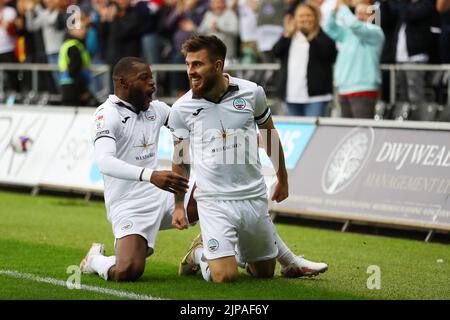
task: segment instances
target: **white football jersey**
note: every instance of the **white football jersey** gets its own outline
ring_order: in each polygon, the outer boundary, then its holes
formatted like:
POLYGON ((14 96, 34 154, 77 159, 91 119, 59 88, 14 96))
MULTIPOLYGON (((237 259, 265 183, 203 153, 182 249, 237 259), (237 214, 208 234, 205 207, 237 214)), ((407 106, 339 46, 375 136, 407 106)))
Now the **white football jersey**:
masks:
POLYGON ((197 188, 195 192, 196 199, 209 198, 220 200, 236 200, 253 198, 266 195, 266 187, 261 171, 261 167, 258 152, 256 124, 264 124, 269 118, 271 114, 263 88, 252 82, 227 75, 229 79, 229 88, 217 104, 202 98, 193 96, 192 89, 179 99, 172 107, 169 118, 168 125, 175 139, 190 139, 190 160, 196 174, 197 188))
POLYGON ((94 145, 98 139, 113 139, 116 144, 116 158, 128 164, 130 175, 121 179, 103 174, 105 203, 109 214, 111 207, 136 206, 141 201, 148 201, 158 188, 148 181, 139 181, 143 168, 157 169, 157 153, 160 128, 167 123, 170 107, 165 103, 158 101, 152 101, 147 111, 136 113, 131 105, 111 94, 105 102, 97 108, 94 115, 92 141, 94 145))

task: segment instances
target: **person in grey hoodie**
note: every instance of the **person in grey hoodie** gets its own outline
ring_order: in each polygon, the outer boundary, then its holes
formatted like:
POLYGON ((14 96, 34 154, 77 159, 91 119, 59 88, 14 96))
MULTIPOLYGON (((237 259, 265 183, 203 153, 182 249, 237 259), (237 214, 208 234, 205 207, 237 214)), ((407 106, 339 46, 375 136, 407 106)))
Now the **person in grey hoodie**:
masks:
POLYGON ((233 10, 226 8, 226 0, 210 0, 210 10, 207 11, 200 25, 197 30, 198 34, 215 35, 225 43, 228 51, 228 60, 234 60, 237 56, 237 40, 239 29, 238 18, 236 14, 233 10))
MULTIPOLYGON (((33 0, 28 0, 25 5, 26 27, 28 31, 33 32, 41 29, 43 37, 46 55, 47 55, 47 62, 51 64, 58 64, 58 56, 59 50, 64 40, 66 30, 58 28, 57 24, 58 22, 58 15, 60 14, 61 2, 60 0, 42 0, 45 7, 33 0)), ((58 87, 59 79, 59 74, 57 70, 51 73, 56 87, 58 87)))

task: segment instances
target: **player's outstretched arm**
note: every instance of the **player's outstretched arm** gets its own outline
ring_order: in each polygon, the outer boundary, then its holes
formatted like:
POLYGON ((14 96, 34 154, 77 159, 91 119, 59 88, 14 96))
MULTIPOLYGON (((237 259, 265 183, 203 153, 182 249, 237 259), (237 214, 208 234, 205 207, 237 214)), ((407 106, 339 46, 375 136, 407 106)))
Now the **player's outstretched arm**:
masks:
POLYGON ((175 195, 179 194, 183 196, 187 192, 189 185, 188 186, 189 181, 186 177, 171 171, 166 170, 162 171, 153 171, 152 176, 151 174, 150 182, 159 188, 170 192, 175 194, 175 195))
POLYGON ((121 160, 116 157, 116 144, 115 140, 105 137, 95 140, 94 149, 94 153, 95 159, 100 170, 103 174, 120 179, 128 180, 147 181, 164 190, 174 193, 179 193, 184 195, 188 189, 188 181, 185 177, 170 171, 158 171, 133 165, 121 160))
POLYGON ((274 126, 273 121, 271 115, 264 124, 258 125, 263 146, 272 163, 274 169, 275 169, 278 181, 277 182, 272 198, 273 201, 280 202, 284 200, 288 197, 289 193, 288 182, 288 176, 285 164, 285 160, 284 153, 278 132, 274 126))

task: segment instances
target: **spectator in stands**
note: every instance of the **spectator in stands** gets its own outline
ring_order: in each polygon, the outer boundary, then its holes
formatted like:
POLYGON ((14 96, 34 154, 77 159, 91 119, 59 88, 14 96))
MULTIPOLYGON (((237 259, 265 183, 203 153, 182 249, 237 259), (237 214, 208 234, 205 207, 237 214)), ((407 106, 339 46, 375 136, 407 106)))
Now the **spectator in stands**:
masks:
MULTIPOLYGON (((46 63, 47 60, 41 31, 29 32, 26 28, 26 21, 24 5, 26 0, 18 0, 16 4, 17 14, 14 24, 17 36, 16 49, 16 57, 18 62, 23 63, 46 63)), ((31 92, 32 84, 32 79, 31 72, 24 71, 22 74, 22 81, 20 86, 22 90, 28 92, 27 97, 24 97, 23 102, 27 104, 31 102, 31 98, 36 97, 37 92, 31 92)), ((41 87, 37 88, 43 91, 51 91, 52 87, 52 81, 51 76, 47 73, 38 73, 39 80, 38 83, 41 87), (51 82, 44 83, 49 80, 51 82)))
POLYGON ((163 45, 161 36, 160 37, 158 28, 160 21, 162 11, 160 10, 163 4, 163 0, 140 0, 135 7, 141 18, 142 23, 141 28, 142 37, 141 41, 142 51, 142 55, 148 64, 157 64, 161 63, 161 54, 163 45))
MULTIPOLYGON (((162 48, 161 57, 163 63, 170 63, 171 59, 173 41, 173 37, 176 31, 178 26, 177 24, 169 25, 167 23, 169 16, 171 16, 177 5, 177 0, 164 0, 163 4, 159 11, 160 19, 157 28, 159 34, 163 44, 162 48)), ((156 89, 161 90, 161 87, 156 89)))
POLYGON ((315 4, 315 5, 320 7, 321 18, 321 22, 320 23, 322 27, 324 26, 332 13, 336 5, 336 0, 310 0, 311 4, 315 4))
MULTIPOLYGON (((107 10, 107 0, 83 0, 80 5, 81 9, 86 16, 89 22, 89 25, 84 43, 86 49, 89 53, 92 65, 102 65, 106 63, 106 39, 100 36, 101 14, 99 13, 103 10, 107 10)), ((94 76, 90 82, 90 91, 98 93, 103 89, 104 83, 100 76, 94 76)))
MULTIPOLYGON (((282 35, 283 31, 284 20, 292 18, 288 11, 295 1, 292 0, 258 0, 257 19, 257 28, 256 37, 258 56, 261 63, 274 63, 277 58, 273 56, 272 49, 274 45, 282 35)), ((259 71, 254 79, 254 81, 258 83, 263 83, 267 86, 274 85, 277 75, 273 70, 259 71)), ((273 114, 284 114, 284 103, 275 97, 276 98, 271 100, 271 105, 273 114)))
POLYGON ((381 79, 379 64, 384 41, 384 35, 382 29, 377 25, 370 23, 373 14, 369 7, 372 2, 362 0, 358 1, 355 8, 355 16, 351 11, 347 4, 348 0, 338 0, 334 11, 327 22, 324 29, 333 40, 340 42, 340 46, 335 66, 334 77, 339 97, 343 117, 352 118, 373 118, 381 79), (337 19, 342 23, 337 25, 337 19))
POLYGON ((450 0, 436 0, 436 10, 440 13, 441 21, 441 26, 440 47, 440 54, 441 62, 446 64, 450 63, 450 0))
POLYGON ((99 104, 88 89, 88 85, 91 79, 90 67, 91 65, 90 56, 84 44, 89 26, 89 22, 84 13, 79 13, 79 26, 68 28, 66 40, 62 44, 59 54, 59 60, 60 82, 62 94, 62 104, 76 106, 95 106, 99 104))
POLYGON ((274 55, 280 57, 282 66, 280 74, 282 78, 278 81, 280 97, 285 100, 287 104, 289 115, 300 116, 325 116, 327 104, 332 100, 333 89, 332 84, 332 67, 335 61, 337 53, 334 41, 320 29, 320 13, 317 7, 310 4, 302 3, 296 8, 293 20, 286 20, 283 35, 274 46, 273 51, 274 55))
MULTIPOLYGON (((395 64, 396 61, 395 56, 395 46, 396 32, 397 18, 396 14, 388 0, 382 0, 375 2, 379 9, 380 25, 383 31, 385 36, 385 40, 381 56, 380 62, 386 64, 395 64)), ((389 70, 382 70, 381 100, 386 102, 390 100, 390 74, 389 70)))
POLYGON ((289 0, 260 0, 257 12, 257 47, 263 61, 261 62, 273 62, 273 58, 271 55, 271 51, 274 45, 283 33, 283 19, 285 18, 285 14, 292 2, 289 0))
POLYGON ((320 15, 320 25, 323 27, 334 9, 336 5, 336 0, 297 0, 293 1, 288 10, 288 14, 291 14, 293 17, 293 14, 298 4, 303 3, 308 3, 314 6, 319 9, 320 15))
POLYGON ((240 47, 241 63, 246 64, 257 63, 259 59, 256 40, 257 40, 256 34, 257 30, 257 18, 258 0, 236 0, 234 5, 237 9, 239 25, 240 47))
MULTIPOLYGON (((435 8, 433 0, 400 0, 389 2, 397 16, 397 29, 395 45, 396 59, 396 63, 427 63, 430 59, 430 51, 432 39, 430 28, 433 15, 435 8)), ((425 93, 425 71, 397 71, 400 93, 400 100, 415 103, 423 102, 426 100, 425 93)))
MULTIPOLYGON (((28 31, 34 32, 32 31, 42 30, 43 39, 48 63, 57 65, 58 61, 58 53, 64 39, 65 31, 60 29, 57 24, 61 6, 60 0, 43 0, 45 8, 34 0, 27 0, 24 5, 26 18, 26 23, 28 31)), ((58 71, 54 71, 52 74, 56 89, 58 87, 59 79, 58 71)))
MULTIPOLYGON (((16 34, 15 32, 14 21, 17 15, 16 10, 12 7, 6 6, 4 0, 0 0, 0 63, 16 63, 17 59, 15 55, 16 34)), ((19 83, 17 73, 18 72, 10 71, 7 74, 6 90, 19 91, 19 83)))
MULTIPOLYGON (((201 23, 208 8, 208 0, 179 0, 168 16, 165 24, 166 30, 172 30, 172 44, 171 63, 178 64, 185 64, 185 59, 181 52, 181 46, 197 29, 201 23)), ((170 81, 172 92, 179 96, 183 95, 187 91, 189 90, 189 84, 186 72, 171 72, 171 81, 170 81)))
POLYGON ((225 0, 210 0, 210 10, 207 11, 200 25, 197 30, 198 34, 211 35, 215 35, 224 42, 227 48, 227 60, 234 61, 237 56, 237 47, 236 49, 239 29, 238 22, 238 18, 236 14, 233 10, 227 8, 225 0))
POLYGON ((106 40, 100 36, 101 12, 107 10, 107 0, 93 0, 89 1, 85 1, 83 6, 81 6, 82 11, 85 13, 89 21, 89 25, 85 41, 85 45, 91 57, 91 62, 94 64, 104 64, 106 60, 106 40))
POLYGON ((114 0, 110 6, 101 9, 100 14, 102 22, 100 26, 100 35, 106 42, 106 62, 112 67, 122 58, 126 56, 132 56, 136 57, 140 56, 141 48, 141 20, 136 10, 131 5, 131 0, 114 0))

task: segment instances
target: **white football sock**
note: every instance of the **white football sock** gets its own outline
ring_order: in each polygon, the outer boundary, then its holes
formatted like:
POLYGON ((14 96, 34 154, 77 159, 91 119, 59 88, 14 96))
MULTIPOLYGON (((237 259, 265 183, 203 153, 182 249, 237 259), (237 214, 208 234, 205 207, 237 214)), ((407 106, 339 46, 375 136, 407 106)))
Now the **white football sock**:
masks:
POLYGON ((195 249, 194 256, 194 260, 195 264, 196 264, 200 265, 201 259, 203 255, 203 247, 198 247, 200 248, 195 249))
POLYGON ((294 262, 295 258, 295 256, 290 250, 281 238, 277 231, 276 236, 276 241, 278 249, 277 261, 281 264, 281 266, 285 267, 294 262))
POLYGON ((198 248, 195 250, 194 257, 194 262, 199 265, 204 279, 209 282, 211 281, 211 274, 208 263, 207 262, 202 260, 203 254, 203 248, 198 248))
POLYGON ((209 266, 207 262, 201 261, 200 264, 200 266, 202 274, 203 277, 206 281, 211 282, 212 278, 211 279, 211 274, 209 266))
POLYGON ((235 252, 236 261, 239 267, 245 269, 246 265, 246 262, 242 260, 241 255, 240 257, 240 253, 236 245, 235 252))
POLYGON ((93 255, 90 259, 89 263, 93 270, 96 271, 99 276, 106 280, 108 280, 108 272, 110 268, 116 264, 116 258, 117 257, 113 256, 106 257, 102 255, 93 255))

